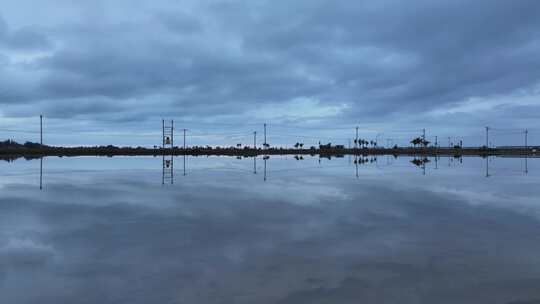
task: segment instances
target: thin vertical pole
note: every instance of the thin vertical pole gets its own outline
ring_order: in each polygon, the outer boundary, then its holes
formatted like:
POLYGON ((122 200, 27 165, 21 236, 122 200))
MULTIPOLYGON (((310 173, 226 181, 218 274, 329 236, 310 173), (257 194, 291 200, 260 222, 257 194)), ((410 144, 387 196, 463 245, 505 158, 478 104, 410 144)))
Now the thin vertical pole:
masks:
POLYGON ((526 128, 525 133, 525 149, 528 150, 528 131, 526 128))
POLYGON ((174 120, 171 120, 171 151, 174 151, 174 120))
POLYGON ((165 122, 166 121, 162 120, 162 149, 166 148, 165 147, 165 122))
POLYGON ((186 147, 186 133, 187 129, 183 129, 183 148, 185 151, 186 147))
POLYGON ((267 164, 266 166, 267 159, 265 158, 263 158, 264 162, 264 181, 268 180, 267 179, 267 164))
POLYGON ((489 129, 491 128, 487 127, 486 128, 486 148, 489 148, 489 129))
POLYGON ((254 138, 253 145, 255 151, 257 149, 256 142, 256 138, 257 132, 255 131, 253 132, 254 138))
POLYGON ((358 160, 359 162, 358 157, 355 153, 355 166, 356 174, 356 178, 359 178, 358 169, 358 160))
POLYGON ((42 190, 42 186, 43 172, 43 155, 40 159, 40 190, 42 190))
POLYGON ((359 128, 357 125, 356 130, 356 139, 355 148, 358 148, 358 143, 359 145, 358 140, 358 132, 359 128))
POLYGON ((489 174, 489 156, 486 156, 486 177, 487 177, 491 176, 489 174))
POLYGON ((266 127, 267 126, 265 122, 264 125, 264 145, 266 149, 267 144, 267 140, 266 127))
POLYGON ((43 146, 43 125, 42 123, 43 119, 43 115, 40 115, 40 145, 43 146))

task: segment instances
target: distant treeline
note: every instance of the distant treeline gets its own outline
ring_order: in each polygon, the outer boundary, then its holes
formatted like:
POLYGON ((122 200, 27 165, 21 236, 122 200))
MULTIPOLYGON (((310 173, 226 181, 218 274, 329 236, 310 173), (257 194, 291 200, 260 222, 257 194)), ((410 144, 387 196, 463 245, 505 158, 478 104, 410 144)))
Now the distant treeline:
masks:
POLYGON ((401 147, 395 146, 391 148, 373 147, 346 148, 342 145, 323 144, 317 147, 313 146, 306 148, 301 145, 297 145, 293 148, 275 147, 264 146, 256 148, 245 146, 216 147, 208 146, 192 146, 185 149, 178 147, 164 149, 157 146, 153 148, 140 147, 119 147, 111 145, 101 146, 62 147, 42 145, 38 143, 28 142, 21 144, 11 140, 0 141, 0 156, 4 159, 12 157, 71 156, 80 156, 151 155, 212 155, 245 156, 268 155, 283 155, 287 154, 298 155, 336 155, 355 154, 369 155, 379 154, 402 155, 496 155, 513 155, 536 154, 538 147, 500 148, 489 148, 484 147, 474 148, 464 148, 460 146, 449 148, 417 146, 413 147, 401 147))
POLYGON ((0 149, 38 149, 42 147, 42 145, 38 143, 34 143, 28 141, 23 144, 21 144, 9 139, 10 140, 0 141, 0 149))

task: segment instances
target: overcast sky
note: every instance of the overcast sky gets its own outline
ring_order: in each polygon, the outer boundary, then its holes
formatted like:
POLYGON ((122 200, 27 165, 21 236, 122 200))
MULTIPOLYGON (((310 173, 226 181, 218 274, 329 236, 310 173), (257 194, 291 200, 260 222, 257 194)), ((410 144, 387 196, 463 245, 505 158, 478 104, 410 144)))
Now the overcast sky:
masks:
POLYGON ((494 144, 522 144, 522 129, 531 128, 530 138, 540 144, 540 0, 362 1, 311 0, 281 1, 165 1, 116 0, 112 1, 24 0, 10 1, 0 0, 0 138, 15 138, 19 140, 37 140, 39 113, 45 116, 46 144, 114 144, 151 145, 160 143, 161 118, 174 119, 177 127, 189 129, 188 138, 191 144, 252 143, 252 131, 262 132, 262 123, 269 123, 269 143, 290 144, 301 141, 311 144, 319 140, 343 143, 354 136, 354 126, 360 126, 361 136, 370 139, 403 141, 427 128, 429 138, 437 134, 441 143, 460 138, 470 144, 483 142, 484 126, 494 127, 494 144))

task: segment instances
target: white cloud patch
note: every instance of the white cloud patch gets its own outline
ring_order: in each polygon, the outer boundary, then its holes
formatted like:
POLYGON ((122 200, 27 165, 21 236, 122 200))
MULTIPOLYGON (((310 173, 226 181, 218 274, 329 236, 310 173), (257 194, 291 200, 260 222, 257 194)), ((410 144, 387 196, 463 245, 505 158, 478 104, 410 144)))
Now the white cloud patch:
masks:
POLYGON ((348 105, 344 103, 338 103, 334 105, 322 104, 320 101, 309 98, 298 98, 289 102, 283 103, 276 103, 266 104, 259 108, 248 112, 248 116, 253 117, 259 120, 271 120, 275 121, 294 120, 300 119, 304 121, 315 120, 338 116, 348 109, 348 105))

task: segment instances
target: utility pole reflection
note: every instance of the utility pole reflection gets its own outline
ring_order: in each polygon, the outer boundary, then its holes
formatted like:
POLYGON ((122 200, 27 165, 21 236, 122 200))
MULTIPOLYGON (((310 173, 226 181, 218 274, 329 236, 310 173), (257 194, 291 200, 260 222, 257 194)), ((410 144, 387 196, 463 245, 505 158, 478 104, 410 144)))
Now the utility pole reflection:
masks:
POLYGON ((186 176, 186 155, 183 155, 183 176, 186 176))
POLYGON ((264 181, 268 180, 267 179, 267 158, 266 156, 263 158, 264 162, 264 181))
POLYGON ((486 172, 485 176, 486 178, 490 176, 489 171, 489 156, 486 156, 486 162, 485 166, 486 172))
POLYGON ((355 155, 355 162, 354 160, 356 173, 356 178, 359 178, 358 169, 358 157, 359 156, 355 155))
POLYGON ((39 187, 41 191, 43 188, 43 157, 40 157, 40 185, 39 187))

